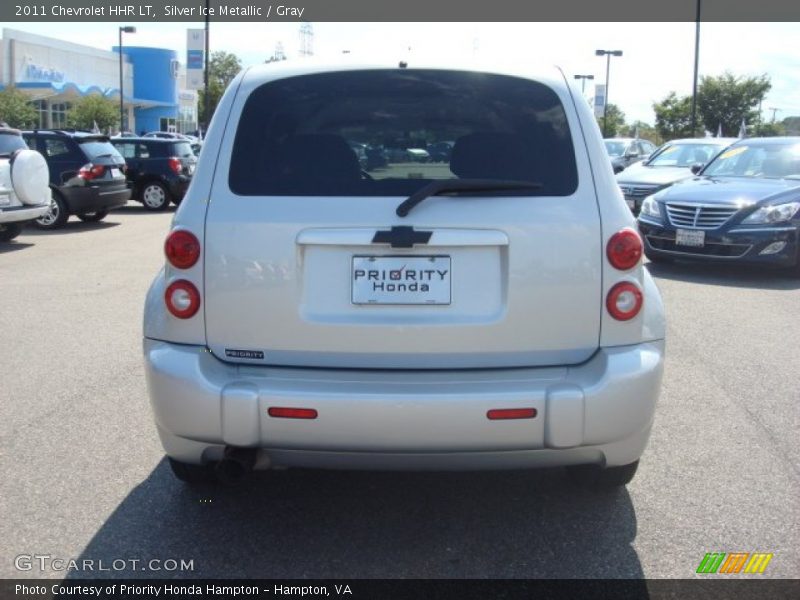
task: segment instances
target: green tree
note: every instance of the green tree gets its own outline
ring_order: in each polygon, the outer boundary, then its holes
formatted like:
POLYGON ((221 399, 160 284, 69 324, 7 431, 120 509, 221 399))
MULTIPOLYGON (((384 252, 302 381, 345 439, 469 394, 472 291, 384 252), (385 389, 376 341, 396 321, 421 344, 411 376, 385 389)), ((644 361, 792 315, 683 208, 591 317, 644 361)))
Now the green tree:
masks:
POLYGON ((625 126, 625 116, 618 106, 612 103, 608 103, 606 111, 606 129, 604 132, 604 119, 602 115, 597 118, 598 125, 603 133, 603 137, 606 138, 614 137, 620 134, 625 126))
POLYGON ((800 116, 792 116, 784 118, 782 122, 785 131, 785 135, 790 135, 795 136, 800 135, 800 116))
POLYGON ((32 128, 38 125, 38 115, 34 106, 30 103, 29 98, 26 94, 20 91, 13 86, 8 86, 0 92, 0 121, 6 122, 9 126, 22 129, 32 128))
POLYGON ((198 108, 201 122, 205 117, 206 100, 208 102, 208 120, 210 120, 226 88, 242 68, 241 60, 233 54, 223 51, 211 52, 209 64, 208 100, 205 96, 205 90, 200 90, 198 108))
POLYGON ((661 143, 657 130, 651 125, 643 121, 637 120, 621 129, 621 135, 628 137, 637 137, 641 139, 645 139, 650 141, 657 145, 661 143))
POLYGON ((770 78, 765 74, 758 77, 737 77, 727 71, 723 75, 714 77, 706 76, 701 77, 697 98, 698 113, 706 130, 716 132, 721 124, 723 136, 737 136, 743 119, 750 128, 758 121, 758 106, 771 88, 770 78))
POLYGON ((693 137, 693 133, 691 129, 691 96, 680 97, 673 91, 660 102, 652 104, 656 116, 655 125, 658 134, 665 142, 673 139, 693 137))
POLYGON ((782 136, 786 135, 786 126, 781 122, 768 122, 757 124, 753 129, 752 134, 753 136, 764 137, 769 137, 782 136))
POLYGON ((67 113, 67 123, 69 127, 91 130, 96 125, 102 131, 107 131, 117 127, 119 119, 119 106, 113 101, 99 95, 93 94, 81 98, 72 105, 67 113))

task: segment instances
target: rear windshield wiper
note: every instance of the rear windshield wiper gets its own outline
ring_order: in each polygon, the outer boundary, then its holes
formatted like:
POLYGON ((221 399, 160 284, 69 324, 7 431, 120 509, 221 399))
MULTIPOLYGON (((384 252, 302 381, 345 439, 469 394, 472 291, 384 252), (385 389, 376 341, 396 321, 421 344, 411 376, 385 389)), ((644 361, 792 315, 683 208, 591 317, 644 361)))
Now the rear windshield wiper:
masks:
POLYGON ((399 205, 396 210, 396 214, 400 217, 406 217, 412 209, 427 198, 435 195, 452 194, 463 192, 472 193, 512 190, 534 190, 542 188, 544 184, 537 182, 514 180, 472 179, 446 179, 433 181, 415 192, 399 205))

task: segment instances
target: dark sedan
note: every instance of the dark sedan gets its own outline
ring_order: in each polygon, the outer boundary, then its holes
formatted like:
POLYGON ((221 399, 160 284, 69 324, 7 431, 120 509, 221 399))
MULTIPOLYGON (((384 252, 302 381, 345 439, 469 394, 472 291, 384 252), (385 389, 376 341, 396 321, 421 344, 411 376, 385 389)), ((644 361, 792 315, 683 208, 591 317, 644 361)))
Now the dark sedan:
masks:
POLYGON ((617 181, 628 205, 635 215, 639 213, 643 199, 683 179, 690 178, 696 173, 716 155, 737 140, 733 138, 674 139, 662 145, 645 161, 635 164, 616 175, 617 181))
POLYGON ((744 138, 714 158, 694 179, 680 182, 645 199, 637 222, 645 242, 645 254, 653 261, 667 261, 679 258, 701 259, 720 262, 743 262, 792 268, 800 275, 800 258, 798 254, 798 232, 800 228, 800 137, 744 138))

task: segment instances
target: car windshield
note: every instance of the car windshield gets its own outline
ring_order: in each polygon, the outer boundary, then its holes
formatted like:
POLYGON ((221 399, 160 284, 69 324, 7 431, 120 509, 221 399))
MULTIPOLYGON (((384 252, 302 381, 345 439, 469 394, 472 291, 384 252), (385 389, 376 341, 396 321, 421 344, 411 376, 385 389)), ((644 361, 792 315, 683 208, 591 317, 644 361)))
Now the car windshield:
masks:
POLYGON ((773 143, 745 142, 736 145, 723 152, 704 169, 702 175, 713 176, 727 176, 761 178, 785 178, 800 179, 800 144, 795 140, 787 143, 773 143))
POLYGON ((609 156, 613 157, 622 156, 624 153, 626 146, 625 142, 609 140, 605 140, 604 143, 609 156))
POLYGON ((658 167, 683 167, 688 168, 697 163, 705 164, 722 148, 719 144, 678 143, 673 143, 666 145, 646 163, 647 166, 658 167))
POLYGON ((0 155, 9 155, 15 151, 21 149, 27 149, 27 145, 21 136, 17 134, 7 133, 0 133, 0 155))
POLYGON ((327 73, 288 78, 264 84, 251 93, 244 107, 233 147, 228 185, 235 194, 253 196, 409 196, 437 179, 523 180, 543 183, 541 188, 501 192, 507 194, 570 196, 577 186, 575 155, 564 109, 557 95, 548 86, 526 79, 484 73, 399 69, 327 73), (452 144, 452 150, 431 154, 430 150, 452 144))

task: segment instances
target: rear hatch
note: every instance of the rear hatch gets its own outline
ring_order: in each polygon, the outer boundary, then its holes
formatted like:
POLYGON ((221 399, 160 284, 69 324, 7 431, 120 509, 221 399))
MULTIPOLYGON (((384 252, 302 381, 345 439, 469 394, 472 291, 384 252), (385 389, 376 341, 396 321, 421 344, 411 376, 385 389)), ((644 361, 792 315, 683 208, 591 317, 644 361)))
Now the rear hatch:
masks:
POLYGON ((186 177, 190 177, 194 174, 197 158, 192 148, 191 142, 187 141, 177 141, 170 144, 170 156, 176 159, 179 166, 178 174, 186 177))
POLYGON ((223 142, 206 218, 204 307, 208 348, 221 359, 236 362, 326 367, 439 369, 571 364, 584 361, 598 348, 601 308, 601 240, 598 207, 578 123, 563 81, 555 86, 515 77, 456 71, 396 69, 321 73, 263 83, 236 101, 242 116, 223 142), (421 162, 393 149, 422 148, 453 139, 452 153, 440 162, 421 162), (356 144, 385 149, 389 163, 366 171, 352 148, 356 144), (421 201, 401 217, 398 206, 415 193, 421 201))
POLYGON ((126 178, 125 174, 126 164, 123 157, 106 136, 86 136, 76 138, 81 150, 94 170, 91 177, 87 179, 91 185, 109 189, 126 187, 126 178))

